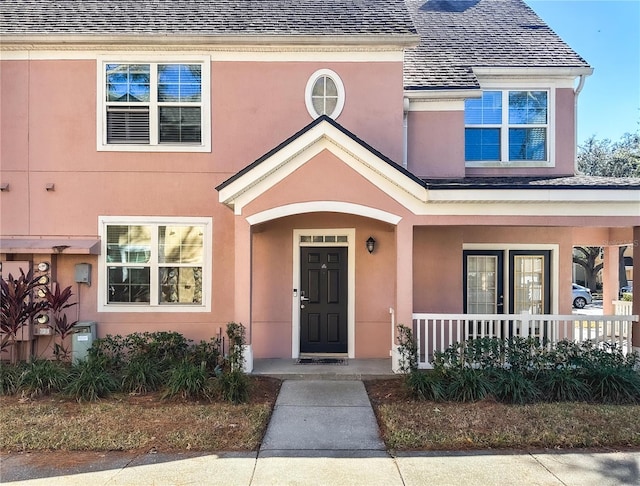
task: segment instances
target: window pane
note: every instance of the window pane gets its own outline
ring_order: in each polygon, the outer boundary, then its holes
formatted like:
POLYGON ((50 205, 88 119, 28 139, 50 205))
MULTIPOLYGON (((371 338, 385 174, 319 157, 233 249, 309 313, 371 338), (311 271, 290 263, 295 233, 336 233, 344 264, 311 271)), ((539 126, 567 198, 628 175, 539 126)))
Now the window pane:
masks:
POLYGON ((467 273, 466 277, 467 297, 467 312, 471 314, 493 313, 497 312, 497 258, 494 256, 467 256, 467 273))
POLYGON ((465 100, 465 124, 469 125, 476 124, 502 124, 502 93, 499 91, 485 91, 480 99, 469 99, 465 100))
POLYGON ((547 155, 546 128, 519 128, 515 129, 509 129, 509 160, 515 161, 522 160, 533 160, 538 161, 547 160, 547 155))
POLYGON ((147 263, 150 261, 151 249, 151 234, 149 226, 127 226, 111 225, 107 227, 107 262, 135 263, 147 263))
POLYGON ((547 91, 513 91, 509 93, 509 124, 547 124, 547 91))
POLYGON ((337 97, 338 93, 336 85, 334 81, 330 77, 324 76, 325 82, 325 96, 337 97))
POLYGON ((203 259, 203 228, 199 226, 160 226, 158 231, 159 233, 159 263, 202 263, 203 259))
POLYGON ((185 304, 202 304, 202 267, 167 267, 159 269, 160 293, 160 304, 172 303, 185 304))
POLYGON ((201 142, 201 107, 160 107, 159 112, 160 121, 159 132, 159 142, 201 142))
POLYGON ((130 106, 111 106, 107 108, 107 143, 149 143, 149 109, 146 107, 130 106))
POLYGON ((324 103, 324 98, 318 97, 313 97, 312 100, 313 105, 315 112, 319 115, 325 114, 324 103))
POLYGON ((150 90, 150 66, 147 64, 106 64, 106 83, 107 101, 118 102, 148 102, 150 90))
POLYGON ((467 128, 465 131, 465 160, 470 161, 483 161, 481 160, 491 161, 500 160, 500 128, 467 128))
POLYGON ((150 267, 108 267, 108 303, 150 303, 150 267))
POLYGON ((170 64, 168 65, 158 65, 158 102, 199 102, 201 99, 201 65, 193 65, 170 64))

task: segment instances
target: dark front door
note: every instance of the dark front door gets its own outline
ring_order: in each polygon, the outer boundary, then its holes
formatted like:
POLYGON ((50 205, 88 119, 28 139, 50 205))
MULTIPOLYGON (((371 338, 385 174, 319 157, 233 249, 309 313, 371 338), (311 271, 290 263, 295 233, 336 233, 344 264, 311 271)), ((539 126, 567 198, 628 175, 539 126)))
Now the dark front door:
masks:
POLYGON ((301 353, 347 353, 348 349, 347 334, 348 327, 347 322, 347 247, 301 247, 301 256, 300 333, 301 338, 300 349, 301 353))

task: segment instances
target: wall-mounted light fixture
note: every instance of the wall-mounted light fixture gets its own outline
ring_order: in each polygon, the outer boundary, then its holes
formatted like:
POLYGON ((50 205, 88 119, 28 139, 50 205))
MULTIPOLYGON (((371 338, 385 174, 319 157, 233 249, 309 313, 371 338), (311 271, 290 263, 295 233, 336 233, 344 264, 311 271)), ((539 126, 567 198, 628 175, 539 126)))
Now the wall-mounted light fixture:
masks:
POLYGON ((55 191, 55 184, 53 183, 47 183, 45 186, 46 191, 55 191))
POLYGON ((4 183, 0 183, 0 191, 4 192, 8 192, 9 190, 9 183, 3 182, 4 183))
POLYGON ((366 241, 366 246, 367 250, 370 254, 374 251, 376 242, 374 238, 370 236, 366 241))

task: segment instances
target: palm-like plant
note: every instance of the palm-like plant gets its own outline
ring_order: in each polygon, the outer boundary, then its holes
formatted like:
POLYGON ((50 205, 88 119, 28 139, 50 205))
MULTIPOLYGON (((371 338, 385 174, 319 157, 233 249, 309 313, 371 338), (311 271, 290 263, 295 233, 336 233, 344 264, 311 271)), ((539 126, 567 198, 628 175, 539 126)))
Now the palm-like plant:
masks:
POLYGON ((68 320, 67 316, 64 312, 64 310, 77 304, 68 302, 72 295, 71 285, 60 291, 60 285, 53 284, 54 292, 46 288, 45 296, 48 306, 52 314, 53 322, 52 326, 55 335, 59 341, 54 343, 54 354, 58 360, 68 358, 70 350, 65 344, 66 338, 71 334, 73 327, 77 322, 77 320, 72 321, 68 320))
POLYGON ((32 270, 26 274, 20 269, 21 275, 16 279, 9 273, 7 280, 0 278, 1 293, 0 298, 0 329, 1 333, 0 344, 0 351, 10 347, 10 358, 12 365, 18 361, 18 351, 16 345, 18 335, 25 325, 29 325, 33 317, 48 308, 48 301, 37 301, 32 299, 33 293, 43 286, 38 277, 33 277, 32 270))

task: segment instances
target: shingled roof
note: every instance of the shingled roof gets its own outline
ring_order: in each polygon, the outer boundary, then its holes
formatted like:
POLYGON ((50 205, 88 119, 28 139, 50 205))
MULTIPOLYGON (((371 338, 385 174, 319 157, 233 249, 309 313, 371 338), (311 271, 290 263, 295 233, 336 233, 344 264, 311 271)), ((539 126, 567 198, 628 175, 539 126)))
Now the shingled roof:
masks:
POLYGON ((241 36, 415 36, 415 30, 403 0, 168 0, 1 0, 0 5, 0 32, 4 35, 124 35, 224 37, 241 36))
POLYGON ((589 68, 587 62, 576 53, 554 32, 521 0, 405 0, 411 16, 420 34, 420 45, 406 51, 404 81, 406 89, 475 89, 480 86, 471 68, 486 67, 568 67, 589 68))

